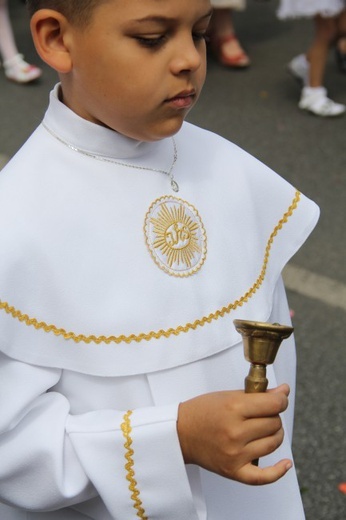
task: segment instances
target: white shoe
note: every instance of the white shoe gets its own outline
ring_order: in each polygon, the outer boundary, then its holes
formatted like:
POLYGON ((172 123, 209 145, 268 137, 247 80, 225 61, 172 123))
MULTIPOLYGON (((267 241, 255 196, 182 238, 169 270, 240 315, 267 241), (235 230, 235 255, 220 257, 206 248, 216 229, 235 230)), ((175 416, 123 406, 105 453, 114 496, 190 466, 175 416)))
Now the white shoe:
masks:
POLYGON ((302 91, 301 97, 298 105, 300 109, 306 110, 316 115, 324 117, 333 117, 341 115, 345 112, 346 108, 345 105, 337 103, 328 98, 326 89, 323 87, 304 87, 302 91))
POLYGON ((34 81, 42 75, 42 70, 36 66, 28 64, 24 59, 23 55, 17 54, 12 58, 8 60, 3 62, 4 71, 7 78, 18 83, 28 83, 34 81))
POLYGON ((307 59, 305 54, 300 54, 294 58, 288 63, 287 67, 290 73, 297 79, 302 82, 304 86, 308 85, 309 81, 309 73, 310 65, 307 59))

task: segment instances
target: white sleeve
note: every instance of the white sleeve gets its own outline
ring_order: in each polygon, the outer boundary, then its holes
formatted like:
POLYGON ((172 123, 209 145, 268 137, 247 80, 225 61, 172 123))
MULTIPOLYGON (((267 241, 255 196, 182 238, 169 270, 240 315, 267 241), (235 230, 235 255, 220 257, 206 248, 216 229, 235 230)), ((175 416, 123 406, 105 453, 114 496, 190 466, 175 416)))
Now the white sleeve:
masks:
POLYGON ((185 467, 180 448, 176 427, 178 405, 142 408, 133 411, 99 410, 79 415, 71 415, 69 401, 62 394, 48 390, 56 385, 61 376, 61 370, 33 366, 9 358, 0 353, 0 501, 25 510, 36 511, 49 511, 79 504, 99 495, 113 519, 158 518, 196 520, 197 516, 185 467))
MULTIPOLYGON (((290 439, 292 440, 294 417, 294 409, 296 385, 296 348, 294 334, 284 341, 280 347, 275 361, 273 366, 277 384, 279 385, 285 383, 289 384, 290 388, 290 397, 289 395, 290 405, 284 414, 287 429, 290 439)), ((273 301, 273 309, 269 320, 268 321, 272 323, 279 323, 282 325, 291 325, 291 318, 284 285, 282 278, 280 278, 276 286, 273 301)))
POLYGON ((65 425, 69 410, 69 403, 62 395, 46 392, 60 379, 60 370, 35 367, 11 359, 0 353, 0 482, 0 500, 20 508, 41 511, 61 508, 77 501, 81 501, 91 498, 96 494, 80 464, 69 439, 65 434, 65 425))

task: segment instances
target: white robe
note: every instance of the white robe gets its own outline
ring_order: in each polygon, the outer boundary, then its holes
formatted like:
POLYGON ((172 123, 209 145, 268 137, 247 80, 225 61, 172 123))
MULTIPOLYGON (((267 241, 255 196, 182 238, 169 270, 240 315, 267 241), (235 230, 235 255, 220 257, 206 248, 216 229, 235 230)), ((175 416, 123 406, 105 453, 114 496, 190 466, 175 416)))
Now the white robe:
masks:
MULTIPOLYGON (((256 517, 271 520, 302 520, 304 516, 296 475, 293 468, 278 482, 261 488, 242 485, 183 462, 176 430, 178 403, 201 393, 242 388, 249 366, 244 359, 241 339, 232 322, 236 318, 289 324, 290 318, 280 273, 285 264, 307 238, 318 218, 318 207, 304 196, 292 206, 297 191, 264 165, 234 145, 216 135, 186 123, 175 137, 179 156, 173 172, 181 190, 176 196, 197 208, 208 238, 205 261, 197 272, 187 277, 171 276, 156 264, 146 246, 143 229, 146 214, 153 201, 172 194, 168 177, 149 168, 168 170, 174 156, 171 138, 155 143, 139 143, 79 118, 58 100, 56 88, 43 122, 0 175, 0 202, 3 217, 0 224, 0 503, 1 520, 155 519, 160 520, 243 520, 256 517), (68 144, 104 159, 100 160, 72 149, 68 144), (141 166, 137 169, 117 165, 111 160, 141 166), (118 341, 92 341, 102 336, 118 341), (133 452, 123 444, 131 439, 133 452), (131 495, 130 482, 139 495, 131 495)), ((284 341, 274 365, 267 368, 270 387, 285 381, 291 385, 290 407, 284 415, 286 434, 282 447, 260 462, 267 465, 291 454, 295 376, 294 337, 284 341)))

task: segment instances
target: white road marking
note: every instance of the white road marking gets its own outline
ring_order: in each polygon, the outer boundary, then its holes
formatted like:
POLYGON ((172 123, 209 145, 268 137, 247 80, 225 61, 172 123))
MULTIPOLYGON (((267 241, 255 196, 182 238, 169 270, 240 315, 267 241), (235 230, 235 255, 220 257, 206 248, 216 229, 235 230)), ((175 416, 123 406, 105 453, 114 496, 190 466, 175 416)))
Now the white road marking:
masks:
POLYGON ((340 308, 346 311, 346 285, 341 282, 325 276, 315 274, 303 268, 290 264, 285 267, 283 272, 283 276, 286 288, 296 292, 304 296, 318 300, 328 305, 340 308))

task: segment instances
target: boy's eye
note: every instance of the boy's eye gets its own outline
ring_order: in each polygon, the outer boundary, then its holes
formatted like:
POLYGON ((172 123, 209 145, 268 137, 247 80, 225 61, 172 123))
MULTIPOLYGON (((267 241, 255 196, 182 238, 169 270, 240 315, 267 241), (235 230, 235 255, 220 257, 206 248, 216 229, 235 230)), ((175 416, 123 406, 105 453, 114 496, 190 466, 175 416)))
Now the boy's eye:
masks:
POLYGON ((200 41, 205 40, 203 41, 208 41, 208 37, 206 33, 207 32, 196 32, 192 34, 194 41, 200 41))
MULTIPOLYGON (((136 36, 135 39, 143 46, 149 48, 153 48, 158 47, 164 44, 167 40, 167 36, 165 33, 161 35, 149 36, 136 36)), ((197 31, 192 33, 192 37, 195 42, 199 42, 207 39, 206 32, 204 31, 197 31)))
POLYGON ((166 38, 165 35, 160 35, 158 36, 147 37, 145 36, 137 36, 136 39, 140 44, 144 46, 149 48, 153 48, 158 46, 164 43, 166 38))

